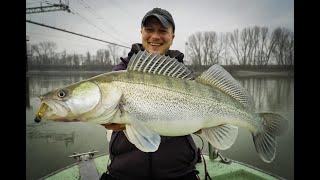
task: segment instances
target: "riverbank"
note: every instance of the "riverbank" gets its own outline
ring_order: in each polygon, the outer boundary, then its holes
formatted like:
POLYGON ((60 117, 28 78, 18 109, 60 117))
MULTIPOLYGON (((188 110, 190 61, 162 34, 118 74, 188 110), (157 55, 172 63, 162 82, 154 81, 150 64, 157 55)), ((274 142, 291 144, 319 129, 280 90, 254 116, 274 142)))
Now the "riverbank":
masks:
MULTIPOLYGON (((269 72, 271 71, 266 72, 262 71, 257 71, 239 70, 234 70, 230 73, 235 77, 294 77, 294 72, 292 71, 275 71, 269 72)), ((78 75, 82 75, 93 76, 101 74, 108 72, 109 71, 28 71, 26 74, 27 77, 34 76, 67 76, 72 75, 70 76, 78 75)), ((197 77, 199 75, 203 72, 196 72, 198 71, 194 72, 197 77)))
POLYGON ((93 75, 91 76, 102 74, 107 72, 109 71, 41 71, 31 70, 33 71, 28 71, 26 74, 27 77, 32 76, 50 76, 59 76, 76 75, 93 75))
POLYGON ((284 71, 274 72, 264 72, 250 71, 246 71, 241 70, 237 71, 233 71, 231 74, 236 77, 294 77, 294 72, 292 71, 284 71))

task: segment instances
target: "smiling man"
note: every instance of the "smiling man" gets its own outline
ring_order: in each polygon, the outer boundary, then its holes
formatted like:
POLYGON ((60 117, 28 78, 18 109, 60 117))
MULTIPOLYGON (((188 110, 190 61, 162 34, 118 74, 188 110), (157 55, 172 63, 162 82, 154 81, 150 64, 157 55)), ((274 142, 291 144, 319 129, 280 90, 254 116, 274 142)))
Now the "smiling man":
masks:
MULTIPOLYGON (((101 176, 101 179, 109 179, 132 180, 139 179, 180 180, 194 180, 198 179, 195 164, 200 161, 199 151, 190 135, 174 137, 169 137, 161 136, 161 142, 157 151, 150 153, 142 152, 129 142, 123 132, 125 130, 125 126, 120 124, 104 124, 103 126, 108 129, 113 131, 109 145, 109 150, 111 163, 107 167, 108 171, 101 176)), ((171 14, 166 10, 159 8, 154 8, 143 17, 141 25, 141 35, 142 43, 133 44, 131 50, 126 58, 120 58, 122 62, 113 68, 114 71, 126 69, 131 56, 141 50, 145 50, 149 52, 163 55, 167 55, 182 63, 183 63, 184 54, 177 50, 169 50, 172 44, 175 36, 175 24, 171 14)))
POLYGON ((159 15, 164 10, 158 9, 153 9, 155 10, 151 11, 143 18, 142 23, 141 33, 142 37, 142 44, 143 46, 148 52, 153 53, 161 54, 162 55, 166 53, 169 49, 173 42, 174 36, 175 38, 174 31, 174 23, 172 18, 170 14, 168 13, 164 13, 164 15, 159 15), (166 14, 168 15, 166 17, 165 14, 166 14))

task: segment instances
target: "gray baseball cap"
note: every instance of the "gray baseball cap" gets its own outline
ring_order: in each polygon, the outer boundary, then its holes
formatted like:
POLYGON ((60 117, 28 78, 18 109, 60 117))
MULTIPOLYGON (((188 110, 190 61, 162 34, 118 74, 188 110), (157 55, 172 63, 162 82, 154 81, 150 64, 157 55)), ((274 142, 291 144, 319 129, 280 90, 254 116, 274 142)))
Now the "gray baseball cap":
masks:
POLYGON ((165 28, 168 28, 170 24, 171 24, 173 28, 173 33, 175 30, 175 24, 171 14, 166 10, 165 9, 157 8, 153 8, 153 9, 147 12, 145 16, 144 16, 142 20, 141 27, 143 27, 145 25, 147 18, 153 16, 157 18, 165 28))

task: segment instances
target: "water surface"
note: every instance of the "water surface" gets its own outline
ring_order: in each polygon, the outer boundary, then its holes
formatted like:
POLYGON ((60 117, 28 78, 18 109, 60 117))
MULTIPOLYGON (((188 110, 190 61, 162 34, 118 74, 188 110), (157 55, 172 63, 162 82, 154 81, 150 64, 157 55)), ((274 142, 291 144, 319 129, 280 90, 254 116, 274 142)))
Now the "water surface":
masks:
MULTIPOLYGON (((100 152, 97 154, 108 153, 108 144, 106 138, 106 132, 105 128, 99 125, 78 122, 68 123, 50 122, 34 123, 33 119, 40 102, 37 96, 59 87, 88 78, 93 75, 71 75, 67 76, 32 76, 28 78, 29 90, 29 99, 30 105, 26 109, 26 135, 27 179, 37 179, 44 176, 53 171, 75 162, 73 158, 67 158, 74 152, 86 152, 94 149, 100 152)), ((223 155, 232 159, 250 164, 266 171, 271 172, 287 179, 293 179, 294 168, 293 167, 294 145, 293 140, 294 134, 293 130, 294 126, 294 121, 293 110, 294 100, 293 96, 294 92, 293 88, 294 84, 293 78, 285 77, 278 78, 274 77, 248 77, 244 78, 237 78, 246 89, 253 95, 257 112, 275 112, 280 114, 289 120, 289 129, 284 135, 277 139, 278 145, 276 157, 274 161, 269 164, 262 161, 257 154, 253 143, 251 134, 245 129, 240 128, 238 137, 234 145, 229 149, 221 152, 223 155)), ((200 148, 202 144, 201 141, 197 136, 193 136, 196 143, 200 148)), ((204 153, 207 154, 207 145, 205 142, 204 153)))

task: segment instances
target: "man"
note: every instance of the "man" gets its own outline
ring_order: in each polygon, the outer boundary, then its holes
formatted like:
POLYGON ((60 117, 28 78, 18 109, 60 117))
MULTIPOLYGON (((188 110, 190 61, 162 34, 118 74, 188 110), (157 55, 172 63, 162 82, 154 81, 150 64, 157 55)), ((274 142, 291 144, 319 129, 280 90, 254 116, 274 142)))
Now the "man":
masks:
MULTIPOLYGON (((109 144, 109 150, 111 163, 108 166, 108 174, 104 173, 101 177, 101 179, 118 179, 122 180, 149 179, 182 179, 189 180, 197 179, 197 172, 194 165, 199 161, 198 150, 191 136, 190 135, 177 137, 167 137, 161 136, 161 142, 157 151, 150 153, 142 152, 129 142, 123 132, 126 126, 119 124, 105 124, 104 126, 108 129, 114 130, 109 144)), ((141 29, 142 44, 133 44, 127 58, 120 58, 122 62, 113 68, 113 70, 125 70, 131 56, 141 50, 145 50, 151 53, 155 53, 163 55, 168 55, 172 58, 176 58, 176 60, 183 63, 184 54, 176 50, 169 50, 175 36, 175 23, 170 13, 163 9, 157 7, 146 13, 146 14, 142 20, 141 29)))

